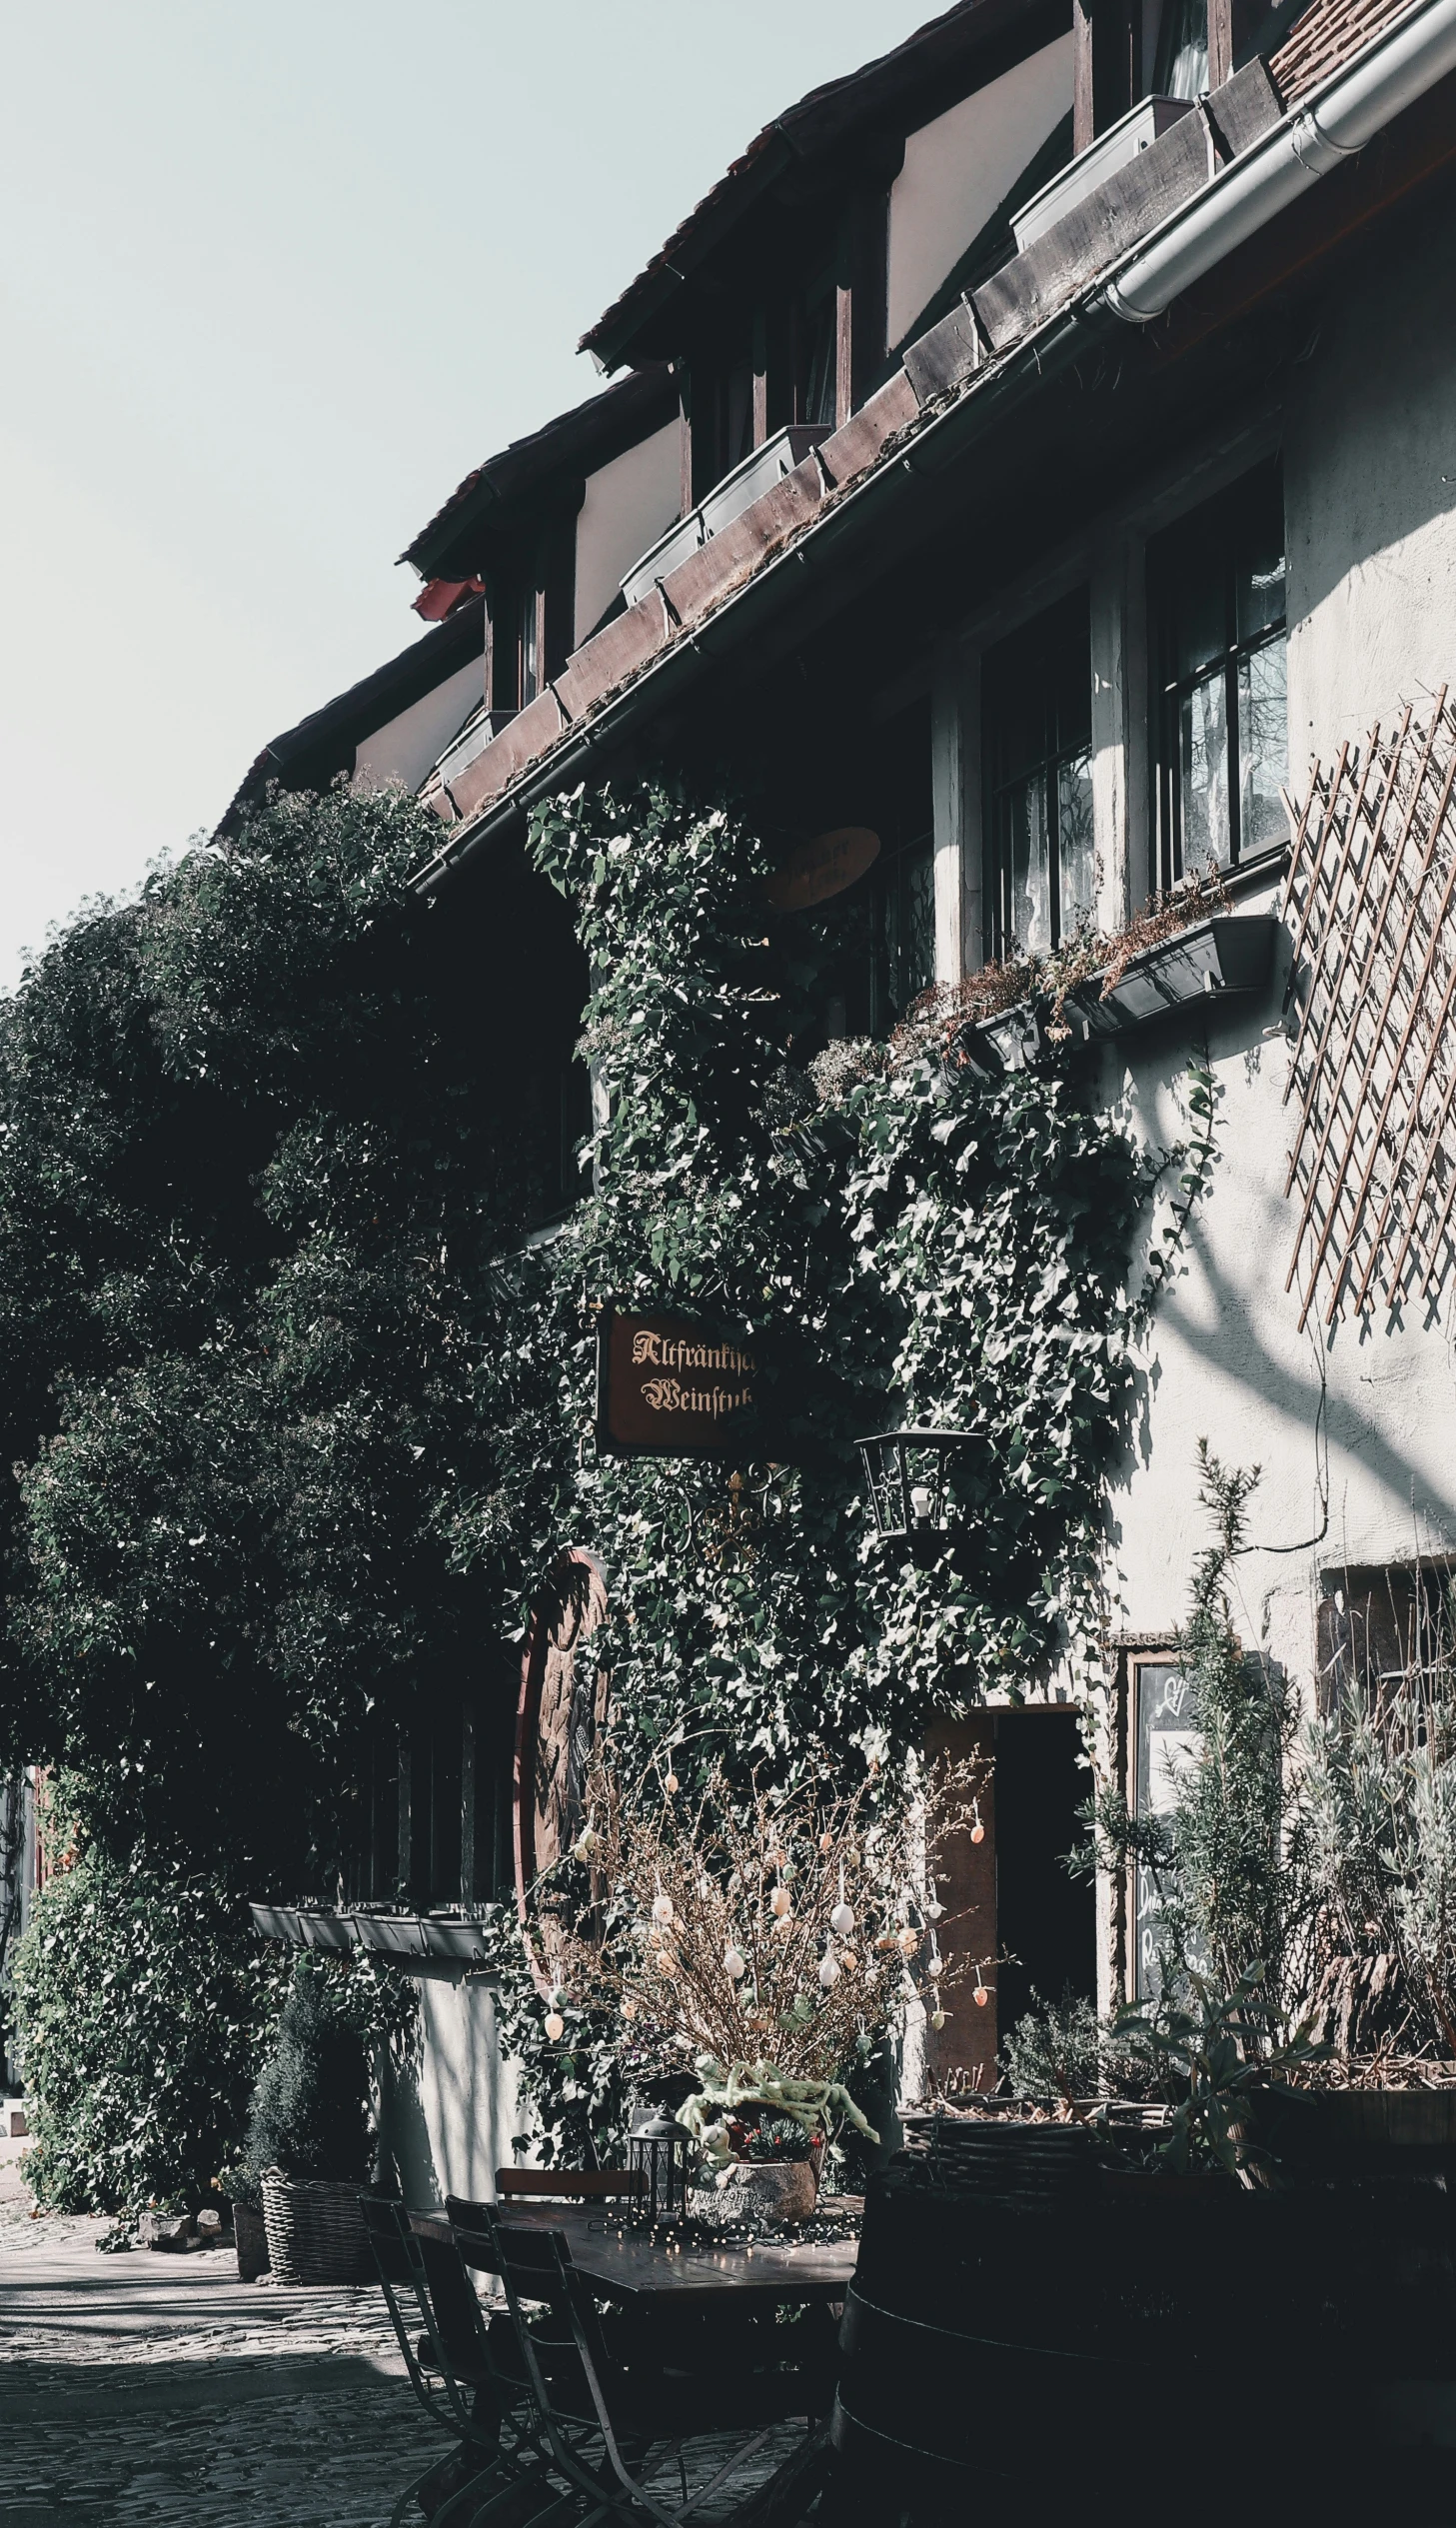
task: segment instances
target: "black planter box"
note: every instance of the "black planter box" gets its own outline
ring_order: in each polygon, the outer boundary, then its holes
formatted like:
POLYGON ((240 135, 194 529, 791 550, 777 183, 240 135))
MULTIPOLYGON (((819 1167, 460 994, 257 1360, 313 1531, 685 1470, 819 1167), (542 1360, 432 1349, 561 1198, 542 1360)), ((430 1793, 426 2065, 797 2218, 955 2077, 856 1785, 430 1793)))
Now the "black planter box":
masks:
POLYGON ((1103 999, 1101 978, 1092 977, 1071 999, 1094 1037, 1120 1035, 1184 1007, 1263 988, 1268 979, 1278 922, 1273 916, 1214 916, 1166 939, 1130 960, 1119 981, 1103 999))
MULTIPOLYGON (((1103 975, 1094 975, 1065 998, 1064 1021, 1073 1038, 1082 1042, 1119 1037, 1175 1012, 1263 989, 1269 978, 1278 923, 1274 916, 1217 916, 1199 922, 1131 958, 1115 986, 1103 996, 1103 975)), ((1028 1001, 980 1022, 965 1032, 966 1047, 978 1068, 1010 1072, 1032 1067, 1053 1045, 1045 1012, 1028 1001)))

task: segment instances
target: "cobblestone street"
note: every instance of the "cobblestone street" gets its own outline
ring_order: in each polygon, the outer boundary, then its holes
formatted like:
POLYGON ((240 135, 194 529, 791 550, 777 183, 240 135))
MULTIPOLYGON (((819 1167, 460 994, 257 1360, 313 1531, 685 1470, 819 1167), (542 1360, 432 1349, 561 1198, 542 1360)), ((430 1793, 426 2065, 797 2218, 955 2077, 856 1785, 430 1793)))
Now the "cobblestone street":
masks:
POLYGON ((231 2247, 174 2257, 140 2250, 102 2255, 94 2245, 107 2222, 51 2215, 33 2220, 8 2147, 0 2183, 0 2528, 78 2528, 93 2521, 117 2528, 382 2528, 403 2485, 445 2447, 416 2405, 377 2290, 240 2284, 231 2247))
MULTIPOLYGON (((15 2167, 19 2146, 0 2142, 0 2528, 385 2528, 401 2490, 449 2446, 418 2408, 377 2288, 307 2288, 238 2281, 232 2245, 177 2256, 142 2250, 98 2254, 95 2241, 112 2225, 95 2217, 33 2216, 15 2167)), ((753 2459, 696 2516, 711 2528, 795 2451, 802 2426, 788 2424, 770 2433, 753 2459)), ((707 2482, 728 2454, 732 2439, 700 2441, 688 2457, 688 2483, 707 2482)))

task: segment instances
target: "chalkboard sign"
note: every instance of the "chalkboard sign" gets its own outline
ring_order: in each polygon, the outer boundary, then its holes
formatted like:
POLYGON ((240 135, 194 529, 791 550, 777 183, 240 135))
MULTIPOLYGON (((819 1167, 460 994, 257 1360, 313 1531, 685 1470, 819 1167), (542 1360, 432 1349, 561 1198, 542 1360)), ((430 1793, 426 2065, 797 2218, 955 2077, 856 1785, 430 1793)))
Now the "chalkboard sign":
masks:
MULTIPOLYGON (((1163 1815, 1177 1806, 1191 1770, 1203 1751, 1202 1734, 1189 1722, 1190 1689, 1180 1667, 1171 1659, 1139 1660, 1133 1676, 1133 1806, 1138 1819, 1163 1815)), ((1167 1894, 1156 1872, 1138 1865, 1133 1872, 1133 1990, 1138 1999, 1157 2000, 1164 1987, 1159 1951, 1166 1939, 1167 1894)), ((1200 1972, 1205 1961, 1195 1956, 1188 1961, 1200 1972)))

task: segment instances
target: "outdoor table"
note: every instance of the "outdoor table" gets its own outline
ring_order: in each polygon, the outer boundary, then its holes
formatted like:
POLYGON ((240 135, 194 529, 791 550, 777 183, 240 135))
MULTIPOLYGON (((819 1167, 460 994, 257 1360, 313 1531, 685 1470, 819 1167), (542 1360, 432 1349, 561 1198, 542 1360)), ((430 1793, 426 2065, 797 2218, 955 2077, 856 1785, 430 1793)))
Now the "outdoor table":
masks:
MULTIPOLYGON (((512 2200, 500 2213, 513 2226, 564 2233, 576 2267, 601 2295, 640 2308, 656 2303, 723 2301, 772 2303, 840 2302, 845 2298, 857 2257, 857 2241, 794 2244, 718 2242, 680 2247, 632 2230, 622 2217, 575 2204, 512 2200)), ((418 2234, 449 2245, 454 2237, 448 2219, 441 2213, 411 2211, 411 2222, 418 2234)), ((821 2208, 829 2214, 859 2208, 826 2199, 821 2208)))

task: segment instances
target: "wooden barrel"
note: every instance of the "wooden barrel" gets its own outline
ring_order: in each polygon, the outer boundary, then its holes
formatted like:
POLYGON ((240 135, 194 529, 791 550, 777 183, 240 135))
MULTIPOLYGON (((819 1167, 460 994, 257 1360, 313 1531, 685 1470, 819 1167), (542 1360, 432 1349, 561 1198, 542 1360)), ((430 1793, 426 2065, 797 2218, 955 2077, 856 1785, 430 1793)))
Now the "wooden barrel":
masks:
POLYGON ((841 2329, 841 2371, 831 2425, 837 2518, 860 2528, 932 2528, 994 2495, 1022 2522, 1063 2521, 1094 2498, 1114 2508, 1119 2467, 1128 2499, 1160 2481, 1178 2521, 1225 2519, 1240 2487, 1345 2518, 1350 2499, 1397 2499, 1407 2517, 1443 2517, 1436 2491, 1456 2470, 1456 2288, 1450 2202, 1441 2186, 1392 2182, 1256 2194, 1223 2179, 1111 2178, 1071 2157, 1059 2181, 1006 2155, 968 2154, 959 2183, 925 2163, 892 2168, 870 2185, 859 2258, 841 2329))

